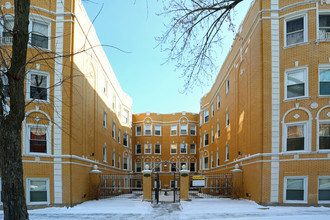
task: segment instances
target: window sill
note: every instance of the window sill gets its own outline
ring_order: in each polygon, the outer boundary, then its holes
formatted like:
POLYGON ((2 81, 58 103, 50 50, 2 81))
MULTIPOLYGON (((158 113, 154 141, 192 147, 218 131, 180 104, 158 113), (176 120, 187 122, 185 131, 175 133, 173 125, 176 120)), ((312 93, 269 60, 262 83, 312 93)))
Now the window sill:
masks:
POLYGON ((51 104, 52 103, 48 100, 50 99, 45 100, 35 99, 28 98, 24 101, 28 102, 39 103, 47 104, 51 104))
POLYGON ((229 162, 229 160, 227 159, 223 162, 229 162))
POLYGON ((318 95, 317 98, 330 98, 330 94, 328 95, 318 95))
POLYGON ((311 99, 311 97, 309 96, 305 96, 301 97, 289 98, 283 100, 283 103, 293 101, 302 100, 307 99, 311 99))
POLYGON ((291 45, 284 46, 282 49, 288 49, 293 48, 299 46, 311 44, 311 42, 309 41, 305 42, 304 42, 291 45))

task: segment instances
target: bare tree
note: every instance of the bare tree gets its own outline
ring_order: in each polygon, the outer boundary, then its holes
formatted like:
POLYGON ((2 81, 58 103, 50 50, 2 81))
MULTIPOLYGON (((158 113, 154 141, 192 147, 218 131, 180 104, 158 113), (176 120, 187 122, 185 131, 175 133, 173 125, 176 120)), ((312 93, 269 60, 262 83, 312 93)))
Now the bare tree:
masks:
POLYGON ((221 32, 224 27, 228 24, 229 30, 234 31, 233 21, 232 23, 233 10, 242 0, 175 0, 171 1, 163 0, 164 10, 160 15, 170 16, 170 24, 166 24, 166 31, 158 40, 162 50, 168 53, 168 61, 174 61, 177 68, 183 69, 183 76, 185 80, 184 93, 196 86, 202 85, 211 76, 210 72, 214 71, 214 60, 212 56, 214 53, 213 49, 215 45, 220 44, 223 36, 221 32))
POLYGON ((14 21, 14 26, 12 32, 12 46, 11 51, 1 49, 0 57, 1 61, 1 66, 8 80, 10 100, 10 108, 7 102, 3 83, 0 79, 0 159, 1 163, 2 189, 2 194, 1 198, 3 202, 4 214, 4 219, 13 219, 19 220, 28 218, 23 182, 23 170, 21 154, 21 126, 25 116, 24 80, 25 78, 27 51, 29 32, 28 30, 29 22, 30 0, 14 0, 14 7, 15 12, 14 21))

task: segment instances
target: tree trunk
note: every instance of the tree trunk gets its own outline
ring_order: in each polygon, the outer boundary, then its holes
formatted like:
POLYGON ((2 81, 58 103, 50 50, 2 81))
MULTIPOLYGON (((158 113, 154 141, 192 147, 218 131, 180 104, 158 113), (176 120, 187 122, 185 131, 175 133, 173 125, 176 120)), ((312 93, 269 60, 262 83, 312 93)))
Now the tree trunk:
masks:
MULTIPOLYGON (((10 93, 10 110, 9 114, 3 114, 3 106, 0 109, 0 158, 2 185, 2 194, 1 198, 3 202, 4 216, 4 220, 23 220, 28 219, 28 217, 23 182, 23 169, 21 151, 21 134, 22 124, 25 114, 24 82, 26 71, 27 46, 29 37, 28 26, 29 28, 29 22, 30 0, 14 0, 14 6, 15 14, 14 27, 12 32, 13 40, 11 60, 6 74, 8 78, 10 93)), ((5 105, 1 101, 0 105, 5 105)))
POLYGON ((21 154, 21 128, 19 127, 18 129, 11 125, 8 122, 5 126, 1 126, 0 133, 3 135, 1 135, 3 147, 1 153, 1 161, 2 189, 2 195, 1 197, 3 202, 4 216, 4 220, 22 220, 28 219, 28 215, 27 210, 24 190, 23 183, 23 170, 21 154))

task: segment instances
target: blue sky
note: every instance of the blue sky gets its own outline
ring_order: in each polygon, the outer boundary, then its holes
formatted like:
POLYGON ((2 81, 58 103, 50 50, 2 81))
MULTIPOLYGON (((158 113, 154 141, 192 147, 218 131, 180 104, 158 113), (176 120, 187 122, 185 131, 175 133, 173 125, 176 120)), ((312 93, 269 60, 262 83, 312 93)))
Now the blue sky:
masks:
MULTIPOLYGON (((182 111, 199 113, 200 98, 210 90, 213 82, 208 82, 209 86, 200 87, 196 87, 190 92, 186 94, 179 93, 184 84, 184 79, 181 78, 182 70, 176 70, 174 63, 168 63, 164 64, 167 54, 161 51, 157 44, 155 38, 161 35, 165 30, 164 24, 167 18, 155 15, 162 10, 162 5, 161 1, 149 0, 94 0, 83 3, 91 21, 93 20, 103 5, 103 8, 99 15, 94 22, 94 26, 100 40, 101 44, 114 46, 130 53, 124 53, 118 50, 107 47, 104 48, 111 65, 124 92, 128 94, 133 100, 133 113, 151 112, 164 113, 180 112, 182 111)), ((233 39, 233 33, 229 32, 225 33, 226 37, 217 57, 218 69, 219 70, 233 39)), ((239 25, 245 14, 250 1, 246 0, 236 12, 241 16, 236 16, 235 22, 239 25)), ((213 79, 215 79, 218 72, 213 73, 213 79)))

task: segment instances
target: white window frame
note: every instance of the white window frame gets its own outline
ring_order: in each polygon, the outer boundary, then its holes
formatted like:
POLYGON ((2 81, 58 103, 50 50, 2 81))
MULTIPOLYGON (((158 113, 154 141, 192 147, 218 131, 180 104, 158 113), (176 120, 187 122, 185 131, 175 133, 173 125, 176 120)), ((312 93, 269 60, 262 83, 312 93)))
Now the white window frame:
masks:
POLYGON ((162 167, 161 162, 154 162, 154 171, 157 172, 162 172, 162 167), (159 170, 158 171, 155 169, 158 164, 159 166, 159 170))
POLYGON ((204 123, 207 123, 209 120, 209 111, 207 108, 204 112, 204 123))
POLYGON ((116 157, 115 152, 116 151, 112 151, 112 162, 111 166, 115 167, 116 163, 115 157, 116 159, 115 155, 116 157))
POLYGON ((185 165, 187 170, 188 170, 187 162, 180 162, 179 167, 180 165, 179 170, 183 170, 182 166, 183 168, 183 165, 185 165))
POLYGON ((177 125, 171 125, 170 134, 170 136, 177 136, 177 125), (172 131, 175 131, 175 134, 172 134, 172 131), (174 128, 175 128, 175 129, 174 130, 174 128))
POLYGON ((159 155, 161 155, 161 144, 157 143, 154 145, 154 154, 159 155), (156 145, 159 145, 159 148, 160 152, 158 153, 156 153, 156 145))
POLYGON ((217 111, 220 107, 220 95, 218 93, 217 98, 217 111))
POLYGON ((180 154, 187 154, 188 152, 188 144, 186 143, 180 143, 180 154), (185 145, 186 152, 184 153, 181 152, 181 149, 183 149, 182 146, 184 146, 185 145))
POLYGON ((216 167, 220 166, 220 157, 219 148, 217 151, 217 155, 216 159, 217 163, 216 161, 216 167))
POLYGON ((283 196, 283 202, 286 203, 307 203, 308 201, 308 176, 285 176, 284 179, 283 196), (303 179, 304 181, 304 199, 303 201, 299 200, 286 200, 287 182, 288 179, 303 179))
POLYGON ((26 200, 28 205, 41 205, 45 204, 49 205, 50 203, 50 196, 49 179, 47 178, 26 178, 26 200), (31 180, 34 181, 46 181, 47 198, 47 201, 43 202, 31 202, 30 196, 30 192, 31 180))
POLYGON ((115 139, 116 139, 116 131, 115 133, 116 129, 116 125, 114 121, 113 120, 112 127, 112 138, 115 139))
POLYGON ((330 16, 330 11, 328 10, 322 11, 324 10, 320 10, 317 18, 318 20, 318 25, 317 29, 318 33, 318 40, 325 41, 329 41, 330 39, 330 27, 325 28, 328 29, 324 31, 324 33, 324 37, 320 37, 323 36, 322 31, 323 33, 323 31, 320 30, 320 21, 319 16, 322 15, 330 16))
POLYGON ((152 144, 150 143, 145 143, 144 146, 144 154, 152 154, 152 144), (150 152, 148 152, 150 153, 146 152, 146 146, 150 146, 150 152))
POLYGON ((215 167, 214 166, 214 156, 212 152, 211 157, 211 168, 215 167))
MULTIPOLYGON (((319 196, 320 184, 320 179, 329 179, 330 181, 330 176, 318 176, 318 189, 317 187, 318 191, 318 203, 321 204, 328 204, 330 203, 330 199, 328 200, 319 200, 319 196)), ((0 178, 0 182, 1 184, 1 180, 0 178)))
POLYGON ((159 125, 154 125, 154 135, 157 136, 161 136, 162 134, 161 130, 163 129, 161 127, 163 126, 159 125), (156 134, 156 131, 159 131, 159 134, 156 134))
POLYGON ((121 144, 121 129, 119 127, 118 132, 118 143, 121 144))
POLYGON ((129 143, 129 137, 127 133, 125 131, 123 134, 123 145, 124 147, 128 147, 129 143), (124 140, 126 139, 126 146, 124 140))
POLYGON ((39 155, 48 155, 52 154, 51 150, 52 148, 52 144, 51 133, 52 135, 51 127, 50 125, 34 124, 26 124, 25 136, 25 145, 26 147, 25 152, 26 154, 39 155), (46 128, 46 153, 30 152, 30 129, 35 127, 46 128))
POLYGON ((180 136, 187 136, 188 134, 188 124, 180 124, 180 136), (187 131, 184 133, 182 133, 183 130, 187 131))
POLYGON ((229 110, 227 107, 226 112, 226 128, 230 125, 229 116, 229 110))
POLYGON ((229 161, 229 145, 230 144, 226 143, 225 148, 225 162, 229 161))
POLYGON ((170 146, 170 154, 172 155, 173 154, 177 154, 177 147, 177 143, 171 143, 170 146), (172 152, 172 145, 175 145, 176 146, 175 149, 175 153, 172 152))
POLYGON ((40 50, 50 51, 51 49, 51 23, 49 19, 48 21, 46 17, 42 17, 42 19, 32 14, 30 15, 29 30, 30 35, 29 38, 29 46, 31 47, 35 47, 33 46, 32 45, 32 30, 33 22, 34 22, 49 26, 48 27, 48 47, 46 48, 42 48, 38 47, 39 51, 40 50))
POLYGON ((105 144, 103 147, 103 162, 107 163, 107 148, 105 144))
POLYGON ((119 153, 118 158, 118 168, 121 169, 121 155, 119 153))
POLYGON ((123 114, 123 123, 128 124, 129 124, 129 120, 130 122, 129 117, 129 110, 128 110, 125 108, 124 107, 123 114))
POLYGON ((107 113, 105 109, 104 111, 103 114, 104 112, 103 117, 103 126, 106 130, 107 126, 107 113))
POLYGON ((211 116, 213 119, 214 115, 214 103, 212 103, 211 108, 211 116))
POLYGON ((330 151, 330 147, 329 149, 320 149, 320 140, 319 142, 320 134, 319 136, 320 129, 320 125, 323 124, 330 124, 330 120, 318 120, 317 123, 317 150, 320 151, 330 151))
POLYGON ((196 172, 197 166, 196 162, 190 162, 189 164, 189 168, 190 172, 196 172), (194 170, 191 170, 191 164, 194 164, 194 170))
POLYGON ((293 15, 295 16, 288 17, 284 19, 284 32, 283 30, 284 36, 284 47, 289 47, 306 43, 307 41, 308 43, 308 17, 306 12, 305 14, 293 15), (298 19, 300 18, 303 18, 304 26, 303 41, 295 44, 292 44, 288 45, 287 42, 287 22, 298 19))
POLYGON ((303 98, 305 98, 309 96, 308 92, 309 90, 309 79, 308 81, 309 70, 308 66, 303 66, 305 67, 300 67, 288 69, 285 70, 284 79, 285 84, 284 87, 284 100, 293 100, 303 98), (303 96, 298 96, 289 98, 287 97, 288 91, 287 93, 288 84, 287 75, 293 72, 300 71, 300 70, 304 71, 304 82, 305 92, 304 90, 305 95, 303 96))
POLYGON ((206 155, 203 159, 203 170, 208 170, 210 166, 209 165, 209 157, 207 156, 206 155), (207 162, 206 164, 206 160, 207 158, 207 162), (205 166, 206 165, 208 166, 205 166))
POLYGON ((50 98, 49 100, 50 94, 50 73, 45 71, 37 70, 33 69, 29 69, 27 70, 26 81, 26 99, 27 101, 31 101, 45 103, 50 103, 50 98), (31 76, 33 74, 44 76, 47 78, 47 83, 46 87, 47 93, 47 100, 39 99, 35 98, 31 98, 30 96, 31 76))
POLYGON ((217 139, 220 138, 220 123, 218 120, 217 125, 217 139))
POLYGON ((204 139, 203 146, 205 147, 209 145, 210 144, 209 141, 210 143, 209 138, 209 134, 208 133, 204 133, 204 139), (207 144, 206 145, 206 140, 207 140, 207 144), (206 138, 207 136, 207 139, 206 138))
POLYGON ((211 132, 211 144, 215 143, 214 142, 214 129, 212 125, 211 132))
POLYGON ((142 154, 143 150, 142 152, 142 144, 138 143, 135 145, 135 154, 138 155, 142 154), (138 149, 137 146, 140 145, 141 147, 141 153, 138 153, 137 150, 138 149))
POLYGON ((128 157, 123 157, 123 169, 125 170, 129 170, 129 164, 128 157), (126 162, 126 169, 125 166, 125 160, 126 162))
POLYGON ((227 77, 225 83, 226 89, 225 87, 226 91, 226 94, 230 93, 229 92, 229 77, 227 77))
POLYGON ((144 124, 143 128, 144 126, 144 136, 152 136, 152 125, 150 124, 151 125, 147 124, 149 125, 144 124), (150 130, 150 134, 146 134, 146 131, 149 131, 150 130), (149 128, 151 129, 147 129, 148 128, 149 128))
MULTIPOLYGON (((320 90, 321 90, 320 82, 321 84, 320 77, 320 70, 323 69, 329 69, 330 71, 330 65, 328 64, 323 64, 319 66, 319 71, 318 75, 319 73, 318 77, 319 81, 318 79, 319 92, 319 96, 324 97, 329 97, 330 95, 330 94, 328 94, 322 95, 320 90)), ((329 38, 330 36, 330 31, 329 33, 329 38)), ((328 82, 327 80, 326 82, 328 82)))
POLYGON ((135 132, 136 136, 142 136, 142 126, 140 125, 136 125, 135 128, 135 132), (140 128, 140 134, 138 134, 138 128, 140 128))
POLYGON ((282 139, 283 139, 283 144, 282 142, 283 148, 283 152, 305 152, 310 150, 309 145, 308 128, 309 130, 308 122, 306 121, 298 121, 300 122, 295 122, 285 123, 283 134, 284 135, 282 139), (304 150, 300 150, 290 151, 287 150, 287 143, 288 127, 291 126, 297 126, 299 125, 303 125, 304 127, 304 150))
POLYGON ((5 37, 4 39, 3 34, 5 31, 5 27, 4 29, 5 24, 5 20, 14 22, 14 17, 15 16, 7 14, 9 15, 4 15, 3 14, 4 18, 0 20, 1 25, 0 26, 0 33, 1 41, 2 39, 1 45, 7 46, 12 45, 13 41, 13 37, 12 36, 10 37, 6 40, 5 41, 7 42, 4 42, 5 37))
POLYGON ((152 170, 152 162, 144 162, 144 166, 143 169, 146 170, 146 165, 150 166, 149 167, 149 170, 152 170))
POLYGON ((196 136, 197 134, 196 127, 198 126, 191 124, 190 127, 190 136, 196 136), (193 130, 195 134, 191 134, 192 132, 193 130))
POLYGON ((142 162, 137 162, 136 160, 135 165, 135 172, 141 173, 143 169, 142 168, 142 162), (137 170, 138 166, 137 164, 139 163, 140 165, 141 171, 139 171, 137 170))

